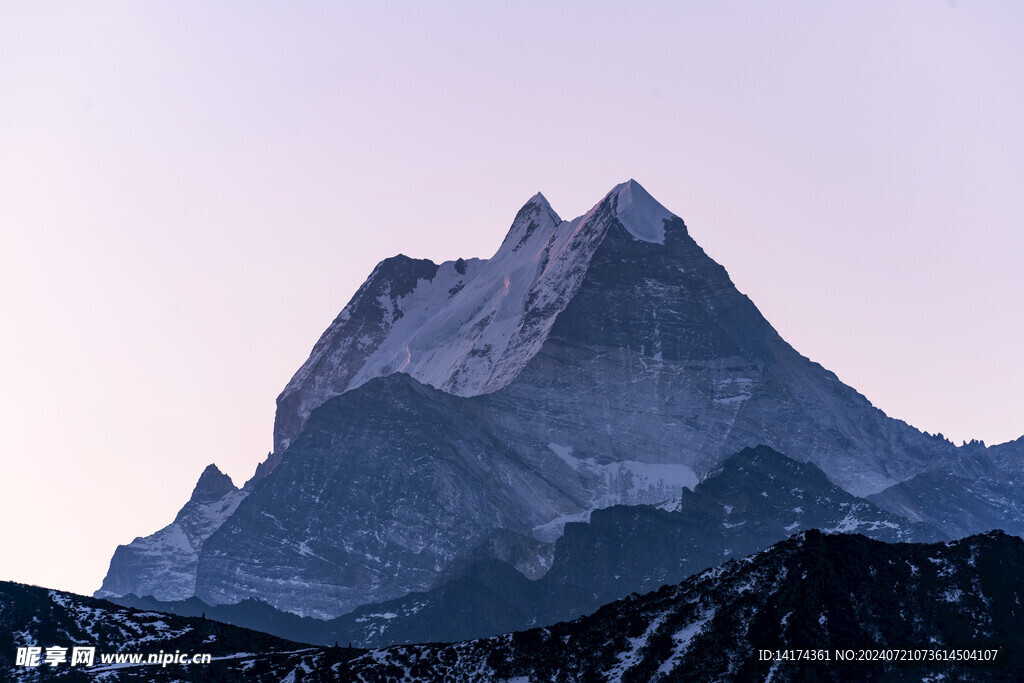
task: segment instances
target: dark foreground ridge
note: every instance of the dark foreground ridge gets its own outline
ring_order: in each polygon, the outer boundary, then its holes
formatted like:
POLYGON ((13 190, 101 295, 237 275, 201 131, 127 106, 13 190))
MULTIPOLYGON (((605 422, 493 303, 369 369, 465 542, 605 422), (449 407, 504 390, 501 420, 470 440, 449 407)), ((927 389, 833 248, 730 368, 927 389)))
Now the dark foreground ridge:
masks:
POLYGON ((763 680, 770 674, 773 681, 834 680, 913 680, 942 675, 948 680, 1005 680, 1024 666, 1024 652, 1018 639, 1024 628, 1024 540, 996 531, 951 542, 930 544, 885 543, 857 535, 828 535, 808 530, 746 559, 736 560, 645 595, 630 595, 577 620, 511 634, 447 645, 406 645, 370 651, 333 647, 309 647, 205 620, 134 611, 100 600, 11 583, 0 583, 0 672, 16 680, 98 680, 68 665, 35 669, 11 666, 17 646, 95 644, 98 652, 208 651, 217 659, 206 665, 108 669, 103 680, 198 681, 202 680, 301 681, 353 680, 436 681, 520 680, 551 681, 763 680), (880 651, 890 660, 902 650, 931 653, 944 661, 837 661, 837 650, 855 653, 880 651), (759 652, 797 650, 820 650, 830 661, 798 661, 759 657, 759 652), (945 661, 964 654, 989 660, 945 661))

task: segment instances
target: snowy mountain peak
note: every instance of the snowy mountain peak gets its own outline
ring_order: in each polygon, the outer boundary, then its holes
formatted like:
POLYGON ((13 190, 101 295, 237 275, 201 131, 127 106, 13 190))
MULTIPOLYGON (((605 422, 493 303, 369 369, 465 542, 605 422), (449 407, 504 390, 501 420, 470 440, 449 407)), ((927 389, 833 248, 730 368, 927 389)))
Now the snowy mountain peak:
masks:
POLYGON ((530 198, 524 206, 535 205, 552 213, 557 219, 557 215, 546 198, 541 192, 538 192, 530 198))
POLYGON ((641 241, 664 244, 665 234, 664 221, 674 219, 675 215, 663 206, 648 193, 637 181, 631 179, 616 186, 609 192, 604 201, 613 203, 616 216, 625 229, 635 238, 641 241))
POLYGON ((229 476, 221 472, 215 464, 209 464, 202 473, 191 495, 191 500, 198 502, 221 499, 227 493, 237 490, 229 476))
POLYGON ((543 239, 547 240, 556 227, 563 222, 542 193, 538 192, 528 200, 518 212, 502 244, 502 248, 510 246, 514 252, 518 250, 539 233, 543 233, 543 239))

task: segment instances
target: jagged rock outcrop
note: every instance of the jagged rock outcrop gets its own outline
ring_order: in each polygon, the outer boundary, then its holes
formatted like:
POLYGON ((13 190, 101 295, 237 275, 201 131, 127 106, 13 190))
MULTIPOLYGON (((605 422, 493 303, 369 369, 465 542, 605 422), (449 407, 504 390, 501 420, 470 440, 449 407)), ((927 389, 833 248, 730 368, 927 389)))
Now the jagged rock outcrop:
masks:
POLYGON ((189 500, 180 510, 172 523, 149 536, 137 538, 129 544, 117 546, 101 588, 96 593, 97 597, 117 596, 132 593, 153 596, 161 600, 184 600, 194 595, 196 588, 196 569, 200 550, 206 541, 235 510, 247 493, 234 486, 230 478, 211 463, 202 473, 189 500))

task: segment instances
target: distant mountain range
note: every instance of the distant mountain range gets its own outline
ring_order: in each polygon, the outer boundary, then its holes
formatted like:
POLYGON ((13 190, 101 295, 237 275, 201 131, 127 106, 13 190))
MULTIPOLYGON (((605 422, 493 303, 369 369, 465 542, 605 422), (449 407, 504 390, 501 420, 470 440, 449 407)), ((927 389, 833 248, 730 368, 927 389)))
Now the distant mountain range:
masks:
POLYGON ((101 600, 11 583, 0 583, 0 675, 15 681, 55 680, 240 681, 443 681, 878 680, 1004 680, 1024 667, 1024 601, 1024 540, 997 532, 936 544, 888 544, 856 535, 829 535, 807 530, 746 559, 734 560, 644 595, 632 594, 579 619, 510 634, 452 644, 402 645, 369 651, 344 647, 309 647, 200 617, 188 618, 123 608, 101 600), (212 663, 168 666, 96 663, 91 667, 16 665, 17 647, 93 645, 99 654, 175 652, 211 654, 212 663))
MULTIPOLYGON (((690 236, 684 222, 659 204, 635 180, 617 186, 585 215, 564 222, 540 194, 526 202, 494 257, 435 263, 398 256, 381 262, 323 335, 278 399, 274 451, 241 490, 209 467, 172 525, 117 549, 98 597, 151 596, 168 603, 196 598, 211 606, 256 599, 278 610, 326 620, 349 615, 354 641, 428 636, 412 616, 401 625, 367 616, 389 600, 408 606, 416 593, 447 601, 439 592, 467 582, 483 562, 500 561, 516 569, 500 585, 553 586, 574 562, 605 578, 566 606, 539 592, 516 627, 584 612, 636 581, 651 588, 660 559, 624 536, 602 556, 597 540, 615 515, 636 517, 632 538, 665 532, 681 550, 665 580, 673 580, 816 525, 843 530, 844 509, 869 515, 879 538, 953 538, 994 528, 1024 531, 1024 439, 990 448, 976 442, 960 447, 887 416, 830 372, 793 350, 690 236), (711 510, 711 484, 728 487, 722 471, 737 476, 727 458, 762 443, 804 466, 781 465, 784 475, 847 505, 814 504, 781 489, 757 506, 750 481, 736 482, 746 496, 728 512, 711 510), (658 505, 682 496, 684 522, 671 512, 623 511, 612 506, 658 505), (640 558, 636 569, 608 579, 616 556, 640 558), (565 559, 571 540, 594 533, 565 559)), ((505 628, 499 618, 476 611, 472 628, 505 628)), ((431 640, 460 636, 457 630, 429 632, 431 640)))

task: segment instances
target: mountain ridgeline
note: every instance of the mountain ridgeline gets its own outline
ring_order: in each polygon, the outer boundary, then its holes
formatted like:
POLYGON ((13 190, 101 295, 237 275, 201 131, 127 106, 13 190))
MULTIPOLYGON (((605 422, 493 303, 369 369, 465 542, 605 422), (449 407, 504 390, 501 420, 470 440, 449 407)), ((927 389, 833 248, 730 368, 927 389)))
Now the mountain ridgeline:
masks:
POLYGON ((0 582, 0 678, 14 680, 203 681, 207 680, 290 681, 608 681, 770 680, 775 681, 861 680, 910 681, 932 680, 1009 681, 1024 665, 1020 633, 1024 631, 1024 540, 997 532, 936 544, 883 543, 857 535, 829 535, 807 530, 743 560, 734 560, 643 595, 633 594, 578 619, 503 635, 448 644, 399 645, 369 651, 338 646, 310 647, 199 617, 187 618, 119 607, 108 602, 34 587, 0 582), (213 654, 212 663, 158 666, 131 663, 84 666, 19 666, 12 660, 17 647, 93 644, 99 653, 185 652, 213 654), (814 661, 781 655, 799 648, 819 653, 814 661), (937 658, 899 658, 899 651, 939 653, 937 658), (863 657, 874 652, 895 654, 878 658, 863 657))
MULTIPOLYGON (((329 619, 458 581, 482 558, 478 549, 502 537, 502 559, 539 582, 554 582, 560 562, 556 539, 580 533, 575 521, 601 521, 603 508, 660 504, 681 497, 690 529, 673 542, 715 548, 720 560, 756 550, 808 525, 744 500, 721 519, 696 504, 696 483, 718 481, 729 456, 762 443, 794 460, 809 488, 829 485, 876 519, 875 531, 896 533, 889 540, 952 538, 993 528, 1022 529, 1024 510, 1019 504, 1024 441, 991 448, 961 448, 888 417, 830 372, 793 350, 691 237, 684 222, 659 204, 635 180, 619 185, 583 216, 565 222, 539 193, 521 209, 496 254, 490 259, 460 259, 439 264, 400 256, 381 262, 326 331, 278 399, 273 453, 243 488, 226 487, 218 503, 190 501, 171 527, 117 549, 99 597, 144 596, 217 605, 255 599, 295 615, 329 619), (743 537, 730 529, 772 524, 775 531, 743 537), (971 480, 970 492, 954 491, 945 482, 971 480)), ((673 580, 716 563, 709 556, 664 574, 673 580)), ((609 579, 593 600, 613 599, 624 586, 609 579)), ((811 506, 766 494, 765 498, 809 512, 811 506)), ((525 617, 550 621, 568 614, 556 611, 525 617)), ((843 516, 815 521, 843 530, 843 516)), ((596 606, 581 598, 572 610, 596 606)))
POLYGON ((936 528, 895 516, 834 486, 814 464, 798 463, 762 445, 730 456, 691 491, 684 489, 682 497, 659 506, 615 506, 593 511, 588 522, 569 522, 553 549, 550 567, 540 578, 530 579, 507 562, 484 553, 466 553, 465 560, 449 567, 432 589, 355 609, 352 613, 327 621, 301 618, 252 600, 232 605, 208 605, 195 598, 177 603, 130 596, 111 599, 118 604, 194 617, 202 613, 224 622, 264 631, 292 640, 322 644, 345 642, 361 647, 380 647, 401 643, 469 640, 574 619, 632 593, 645 593, 732 559, 741 558, 808 529, 861 534, 887 542, 930 542, 945 539, 936 528))

